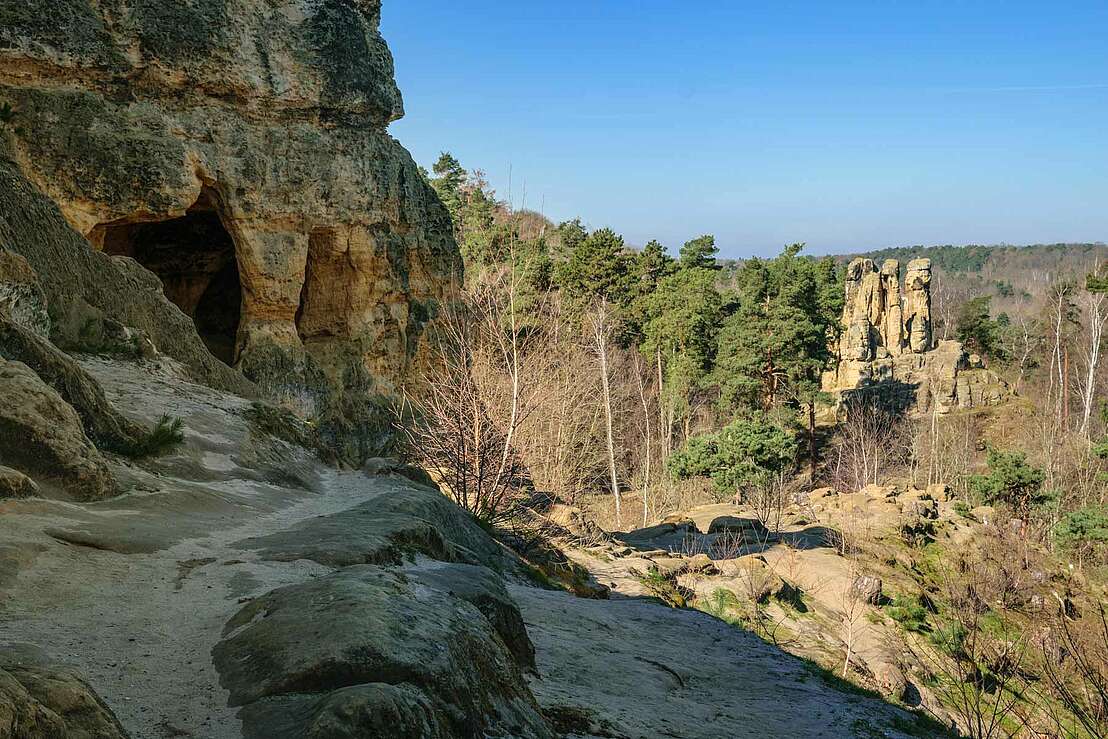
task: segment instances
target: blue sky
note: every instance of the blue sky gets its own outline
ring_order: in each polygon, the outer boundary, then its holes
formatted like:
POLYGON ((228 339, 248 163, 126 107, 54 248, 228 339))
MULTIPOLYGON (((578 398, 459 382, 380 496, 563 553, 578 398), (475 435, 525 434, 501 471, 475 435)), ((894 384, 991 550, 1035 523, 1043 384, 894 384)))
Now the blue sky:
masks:
POLYGON ((390 128, 421 164, 430 165, 442 150, 451 150, 467 168, 483 168, 500 196, 560 220, 578 215, 592 227, 611 226, 637 246, 656 237, 673 250, 699 233, 714 233, 724 257, 776 253, 785 242, 806 241, 813 253, 841 252, 895 245, 1108 240, 1108 2, 1048 2, 952 1, 818 2, 699 0, 515 0, 384 0, 383 33, 393 49, 408 116, 390 128))

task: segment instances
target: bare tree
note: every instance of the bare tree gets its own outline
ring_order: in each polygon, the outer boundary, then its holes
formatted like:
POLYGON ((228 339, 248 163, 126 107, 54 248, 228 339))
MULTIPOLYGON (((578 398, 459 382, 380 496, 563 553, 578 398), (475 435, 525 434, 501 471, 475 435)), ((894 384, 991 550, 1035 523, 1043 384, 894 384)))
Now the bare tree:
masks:
MULTIPOLYGON (((506 424, 497 422, 489 412, 489 393, 479 380, 476 360, 484 343, 482 336, 493 322, 498 333, 501 316, 491 311, 494 306, 487 301, 468 299, 447 306, 437 320, 430 358, 417 392, 408 395, 397 414, 397 425, 408 457, 421 464, 438 479, 456 502, 482 520, 496 523, 509 515, 512 504, 525 482, 525 470, 510 443, 522 415, 521 396, 513 392, 513 407, 506 424)), ((517 366, 509 372, 518 377, 517 366)), ((508 359, 519 354, 509 351, 508 359)))
POLYGON ((1105 326, 1108 316, 1106 309, 1108 301, 1108 293, 1086 291, 1081 294, 1081 306, 1084 319, 1084 334, 1083 341, 1079 349, 1080 371, 1083 376, 1079 385, 1079 394, 1082 405, 1082 414, 1079 432, 1084 436, 1088 437, 1090 420, 1096 397, 1097 370, 1100 362, 1105 332, 1105 326))
MULTIPOLYGON (((1079 736, 1082 729, 1092 737, 1103 739, 1108 736, 1108 613, 1104 604, 1099 604, 1096 612, 1080 621, 1076 616, 1072 605, 1068 605, 1066 599, 1055 593, 1054 597, 1058 602, 1058 608, 1041 641, 1044 673, 1053 698, 1064 708, 1066 712, 1048 711, 1060 736, 1079 736)), ((1047 702, 1048 709, 1054 702, 1047 702)))
POLYGON ((612 330, 610 310, 606 300, 602 298, 590 317, 591 337, 598 360, 602 391, 602 400, 605 416, 609 474, 612 493, 615 500, 617 525, 621 525, 622 515, 622 502, 616 463, 615 442, 613 428, 613 408, 611 386, 609 371, 609 348, 612 330))
POLYGON ((862 397, 844 401, 845 419, 840 423, 829 454, 829 470, 833 482, 840 490, 854 490, 869 484, 879 484, 883 476, 888 470, 904 461, 902 453, 908 445, 896 443, 905 429, 898 414, 888 408, 877 398, 862 397))
POLYGON ((963 559, 955 571, 944 569, 939 573, 940 585, 947 602, 944 611, 949 616, 931 635, 927 643, 918 642, 910 648, 916 659, 934 675, 934 691, 941 702, 953 713, 962 732, 972 739, 990 739, 1013 736, 1008 727, 1025 721, 1022 685, 1022 673, 1028 652, 1026 635, 992 610, 987 595, 996 591, 998 584, 990 581, 991 569, 963 559), (985 616, 990 614, 992 623, 986 629, 985 616))
POLYGON ((647 527, 649 519, 649 508, 648 495, 651 483, 652 461, 651 449, 652 439, 650 420, 652 416, 647 399, 646 385, 643 375, 639 353, 634 353, 634 370, 643 412, 642 425, 642 441, 645 458, 641 478, 642 512, 642 526, 647 527))

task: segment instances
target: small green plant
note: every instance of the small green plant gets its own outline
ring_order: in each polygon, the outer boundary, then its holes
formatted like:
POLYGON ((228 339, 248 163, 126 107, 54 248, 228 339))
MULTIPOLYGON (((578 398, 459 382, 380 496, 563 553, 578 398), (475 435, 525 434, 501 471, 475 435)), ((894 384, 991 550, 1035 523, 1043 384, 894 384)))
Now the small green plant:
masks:
POLYGON ((1071 511, 1065 515, 1054 529, 1054 538, 1058 545, 1065 550, 1084 555, 1092 555, 1103 553, 1108 547, 1108 505, 1104 506, 1092 506, 1071 511))
POLYGON ((965 656, 965 645, 968 633, 964 625, 956 621, 948 621, 939 625, 930 635, 930 641, 941 651, 954 658, 960 658, 965 656))
POLYGON ((897 595, 885 608, 886 614, 900 625, 905 630, 918 633, 924 633, 930 630, 930 626, 928 622, 929 612, 920 601, 918 597, 903 595, 897 595))
POLYGON ((659 571, 656 566, 651 566, 646 572, 632 571, 642 585, 655 597, 667 605, 674 608, 685 608, 688 604, 687 598, 683 588, 677 585, 676 581, 659 571))
POLYGON ((956 501, 953 505, 953 510, 961 517, 971 520, 976 520, 972 513, 972 508, 966 501, 956 501))
POLYGON ((734 626, 742 626, 744 622, 742 605, 738 598, 732 591, 725 588, 715 588, 708 597, 697 602, 697 608, 734 626))
POLYGON ((135 441, 125 452, 126 456, 137 459, 160 456, 172 450, 184 441, 183 422, 180 418, 174 418, 164 414, 151 430, 143 437, 135 441))

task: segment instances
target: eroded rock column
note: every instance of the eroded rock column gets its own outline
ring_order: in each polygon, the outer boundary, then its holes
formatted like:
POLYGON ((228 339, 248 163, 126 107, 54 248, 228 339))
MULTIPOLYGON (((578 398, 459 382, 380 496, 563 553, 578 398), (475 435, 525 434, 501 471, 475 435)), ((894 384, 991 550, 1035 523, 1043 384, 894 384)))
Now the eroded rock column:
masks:
POLYGON ((904 344, 903 335, 903 314, 901 302, 900 277, 899 261, 890 259, 884 262, 881 269, 881 284, 884 306, 884 319, 881 326, 883 344, 891 356, 898 356, 902 353, 904 344))
POLYGON ((931 271, 931 261, 927 259, 916 259, 908 263, 905 281, 905 289, 903 303, 903 313, 904 329, 910 350, 915 353, 923 353, 931 350, 933 346, 931 319, 931 298, 930 293, 931 271))

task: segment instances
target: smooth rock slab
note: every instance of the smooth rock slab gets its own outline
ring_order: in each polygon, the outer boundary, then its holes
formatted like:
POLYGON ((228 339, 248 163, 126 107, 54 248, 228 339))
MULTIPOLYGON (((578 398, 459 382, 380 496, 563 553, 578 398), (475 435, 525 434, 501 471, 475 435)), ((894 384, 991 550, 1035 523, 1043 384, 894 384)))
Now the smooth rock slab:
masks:
POLYGON ((394 489, 372 501, 342 512, 306 521, 288 530, 271 535, 245 540, 239 544, 242 548, 258 550, 263 558, 278 561, 311 560, 327 566, 342 567, 364 564, 400 564, 405 555, 421 554, 433 559, 483 565, 498 570, 508 566, 501 549, 467 513, 435 489, 413 484, 404 479, 394 489))

